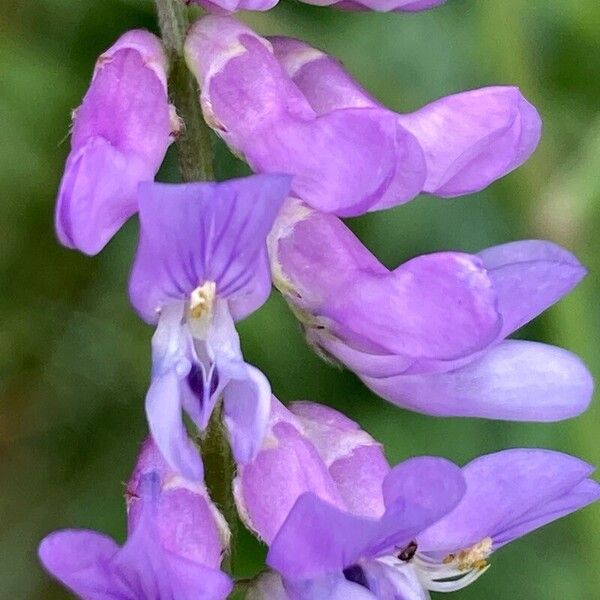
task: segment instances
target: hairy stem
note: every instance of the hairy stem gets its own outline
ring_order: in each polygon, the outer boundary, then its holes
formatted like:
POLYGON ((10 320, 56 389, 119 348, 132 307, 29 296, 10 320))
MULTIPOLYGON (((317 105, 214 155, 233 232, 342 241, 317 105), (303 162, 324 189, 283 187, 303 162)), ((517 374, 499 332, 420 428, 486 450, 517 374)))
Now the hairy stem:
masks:
POLYGON ((176 140, 180 170, 183 181, 202 181, 214 179, 212 147, 209 129, 203 118, 198 97, 198 88, 195 79, 186 66, 183 54, 184 43, 189 24, 188 14, 181 0, 155 0, 159 25, 163 42, 168 54, 170 64, 169 87, 170 97, 183 124, 182 129, 176 140))
POLYGON ((235 504, 232 492, 232 484, 235 468, 233 459, 222 420, 223 401, 219 401, 213 412, 209 424, 202 437, 200 443, 205 469, 205 481, 213 500, 225 517, 230 527, 232 542, 230 552, 225 556, 222 567, 231 574, 233 573, 235 540, 238 520, 235 504))
MULTIPOLYGON (((195 181, 210 180, 214 179, 212 147, 209 128, 205 123, 201 112, 196 81, 186 66, 183 54, 183 49, 189 22, 186 9, 180 0, 155 0, 159 24, 163 42, 168 54, 170 64, 169 95, 183 123, 183 128, 176 141, 181 174, 183 181, 195 181)), ((215 408, 209 424, 200 441, 200 446, 205 467, 205 479, 212 499, 222 512, 230 527, 232 536, 232 549, 225 558, 222 567, 232 574, 233 562, 233 544, 237 527, 237 515, 231 487, 234 474, 234 464, 222 421, 222 401, 215 408)))

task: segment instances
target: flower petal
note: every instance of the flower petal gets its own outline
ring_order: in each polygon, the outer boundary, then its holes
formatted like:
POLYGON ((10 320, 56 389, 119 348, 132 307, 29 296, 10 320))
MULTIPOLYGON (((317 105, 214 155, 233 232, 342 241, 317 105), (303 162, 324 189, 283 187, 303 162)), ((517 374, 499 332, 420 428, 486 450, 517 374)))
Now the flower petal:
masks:
POLYGON ((152 34, 139 30, 126 33, 118 42, 99 58, 93 80, 82 104, 75 113, 71 144, 72 149, 68 159, 57 202, 55 222, 59 239, 65 245, 79 249, 89 254, 96 254, 136 210, 136 191, 138 182, 153 179, 171 142, 171 118, 166 89, 166 59, 159 40, 152 34))
POLYGON ((254 459, 248 463, 238 465, 238 475, 234 483, 234 493, 239 514, 246 525, 268 544, 272 541, 298 498, 304 492, 311 492, 331 503, 343 506, 335 485, 323 461, 310 441, 303 435, 301 426, 286 408, 273 398, 269 431, 264 440, 263 447, 254 459))
POLYGON ((402 375, 379 379, 368 377, 361 377, 364 383, 378 395, 400 406, 428 414, 443 416, 466 416, 508 420, 535 421, 556 421, 573 417, 585 411, 591 399, 593 388, 593 381, 586 367, 578 357, 568 351, 552 346, 532 342, 508 340, 490 349, 473 362, 449 372, 418 375, 402 375))
POLYGON ((349 282, 344 295, 334 297, 323 314, 335 321, 331 331, 351 345, 368 340, 379 350, 411 357, 446 359, 458 358, 486 346, 496 337, 500 326, 499 318, 495 305, 495 295, 488 277, 477 258, 462 253, 439 253, 418 257, 402 265, 385 277, 366 277, 349 282))
MULTIPOLYGON (((155 322, 157 311, 169 301, 183 298, 204 282, 213 280, 217 285, 217 293, 222 298, 235 297, 239 292, 245 295, 258 269, 259 261, 263 261, 267 235, 289 188, 289 177, 281 175, 265 175, 233 180, 221 183, 159 184, 146 183, 139 186, 139 206, 141 226, 139 245, 130 280, 130 297, 137 311, 149 322, 155 322)), ((267 290, 255 296, 259 302, 269 294, 267 290)), ((265 285, 264 276, 257 283, 265 285)), ((244 310, 257 309, 249 305, 244 310)))
POLYGON ((154 173, 139 157, 125 154, 101 137, 93 137, 83 147, 69 156, 57 200, 55 216, 55 224, 58 237, 62 244, 71 248, 76 248, 90 255, 98 253, 127 220, 137 209, 136 192, 139 181, 153 178, 154 173))
POLYGON ((304 401, 290 403, 289 408, 298 419, 303 428, 304 434, 315 446, 326 465, 346 506, 352 513, 363 516, 380 517, 384 511, 383 495, 381 490, 383 482, 390 469, 381 445, 355 423, 334 409, 317 403, 304 401))
POLYGON ((153 380, 146 396, 146 411, 149 427, 153 438, 167 463, 176 471, 191 480, 200 480, 203 476, 203 468, 201 459, 194 445, 188 436, 182 418, 180 380, 175 372, 171 371, 153 380))
MULTIPOLYGON (((424 551, 446 552, 469 547, 487 537, 491 537, 495 541, 496 537, 511 528, 513 524, 527 522, 529 516, 535 521, 548 505, 570 494, 594 470, 590 465, 574 457, 554 451, 534 449, 514 449, 484 456, 474 460, 463 468, 463 474, 467 483, 467 491, 459 505, 450 513, 418 537, 419 550, 424 551)), ((528 529, 523 526, 522 534, 528 529)))
POLYGON ((117 585, 107 565, 119 550, 119 546, 109 537, 95 532, 83 530, 62 530, 51 534, 44 538, 39 547, 38 554, 43 565, 53 576, 79 596, 88 600, 114 600, 117 585))
POLYGON ((449 197, 472 193, 486 187, 491 183, 521 165, 535 150, 541 135, 541 120, 536 110, 523 96, 517 88, 499 86, 470 91, 440 99, 411 114, 399 115, 399 122, 418 139, 424 150, 428 171, 424 191, 440 196, 449 197))
POLYGON ((246 362, 233 369, 225 370, 219 365, 220 373, 229 379, 223 393, 224 403, 224 420, 229 433, 233 453, 237 462, 245 463, 251 460, 256 455, 260 448, 266 431, 270 413, 271 391, 270 384, 264 375, 257 369, 246 362))
POLYGON ((541 313, 573 289, 582 279, 587 272, 574 255, 554 243, 538 240, 526 240, 501 245, 486 249, 478 254, 487 270, 498 298, 498 309, 503 319, 503 326, 500 336, 505 337, 541 313))
POLYGON ((555 499, 541 504, 538 508, 530 511, 519 521, 512 522, 509 527, 494 537, 495 546, 499 547, 534 530, 582 508, 600 499, 600 484, 587 478, 577 485, 570 491, 555 499))
POLYGON ((268 565, 277 570, 287 579, 309 579, 339 572, 352 565, 362 558, 375 557, 397 545, 407 544, 418 533, 455 507, 464 492, 464 482, 459 468, 446 460, 429 457, 422 457, 407 461, 393 469, 384 482, 384 494, 387 510, 380 520, 353 515, 325 502, 310 492, 300 496, 272 543, 267 559, 268 565))
POLYGON ((381 199, 381 195, 393 182, 398 201, 405 201, 419 194, 424 176, 421 150, 411 134, 399 127, 394 114, 378 109, 348 109, 317 116, 299 90, 289 78, 272 53, 270 44, 247 27, 227 17, 204 17, 192 27, 186 41, 186 60, 199 81, 202 92, 201 100, 206 120, 234 151, 240 153, 256 172, 288 172, 294 175, 291 191, 310 205, 324 211, 346 216, 361 214, 381 199), (410 166, 397 176, 397 163, 400 156, 410 166))

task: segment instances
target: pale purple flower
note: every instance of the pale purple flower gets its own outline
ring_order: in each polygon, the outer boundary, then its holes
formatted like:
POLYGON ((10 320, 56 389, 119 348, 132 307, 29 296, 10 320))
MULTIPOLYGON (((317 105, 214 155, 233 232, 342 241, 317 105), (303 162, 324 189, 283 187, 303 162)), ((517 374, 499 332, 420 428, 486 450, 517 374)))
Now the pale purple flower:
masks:
POLYGON ((158 324, 152 343, 152 382, 146 398, 146 411, 153 438, 170 466, 192 480, 202 478, 202 462, 185 429, 182 417, 183 409, 199 429, 205 429, 218 398, 223 397, 224 416, 236 458, 241 461, 248 460, 260 445, 269 414, 270 386, 262 373, 244 361, 234 323, 256 310, 269 296, 271 284, 266 253, 266 237, 289 188, 290 177, 280 175, 264 175, 218 183, 195 183, 175 185, 145 183, 139 188, 140 241, 130 280, 130 298, 137 311, 146 321, 158 324))
POLYGON ((286 171, 294 174, 292 193, 314 208, 344 217, 387 208, 409 201, 423 191, 445 197, 477 192, 523 163, 535 149, 540 138, 541 121, 534 107, 514 87, 491 87, 442 98, 414 113, 399 115, 383 106, 360 88, 333 59, 301 42, 285 38, 264 39, 231 17, 208 16, 193 25, 186 43, 186 60, 201 86, 201 103, 206 120, 220 136, 258 172, 286 171))
POLYGON ((390 271, 381 264, 337 217, 317 212, 295 200, 289 200, 282 211, 270 236, 269 245, 274 283, 283 294, 304 326, 308 341, 320 354, 338 361, 355 371, 368 387, 394 404, 421 412, 443 416, 471 416, 513 420, 555 421, 583 413, 592 398, 593 381, 585 365, 572 353, 549 345, 504 339, 573 289, 586 273, 574 255, 552 243, 534 240, 509 243, 482 251, 476 256, 453 253, 441 253, 418 257, 390 271))
POLYGON ((278 573, 266 573, 257 580, 248 597, 252 600, 265 599, 320 600, 324 598, 379 600, 425 600, 429 590, 452 591, 466 586, 486 571, 492 552, 532 530, 586 506, 600 497, 600 486, 588 478, 594 468, 576 458, 558 452, 534 449, 515 449, 480 457, 461 469, 442 459, 423 457, 411 459, 390 470, 380 446, 358 426, 335 410, 309 402, 293 403, 289 411, 275 402, 270 429, 273 439, 266 438, 263 448, 254 460, 241 468, 235 487, 237 503, 244 522, 270 545, 267 563, 278 573), (265 517, 273 513, 274 523, 265 517))
POLYGON ((55 216, 57 234, 62 244, 89 254, 98 253, 137 208, 136 194, 139 181, 152 181, 162 162, 176 127, 176 118, 167 98, 167 61, 160 39, 144 30, 133 30, 126 33, 98 59, 92 81, 80 107, 74 112, 70 151, 58 195, 55 216))
MULTIPOLYGON (((399 124, 415 136, 423 150, 427 171, 422 191, 442 197, 452 197, 476 192, 521 165, 537 147, 541 133, 541 120, 536 110, 523 96, 518 88, 506 86, 489 87, 460 93, 437 100, 412 113, 402 114, 392 113, 363 89, 345 70, 337 60, 299 40, 283 37, 269 38, 275 55, 316 112, 320 115, 343 109, 376 108, 395 115, 399 124)), ((376 208, 384 208, 397 203, 389 192, 381 198, 376 208)))
POLYGON ((45 568, 57 579, 83 600, 193 600, 200 598, 207 600, 220 600, 227 597, 232 588, 232 581, 219 569, 223 553, 228 546, 229 531, 222 517, 210 500, 203 484, 189 482, 170 471, 151 442, 147 442, 144 446, 137 466, 127 491, 128 505, 128 539, 122 547, 106 535, 86 530, 63 530, 50 534, 41 542, 39 556, 45 568))
MULTIPOLYGON (((347 0, 301 0, 305 3, 320 6, 333 6, 346 10, 371 10, 381 12, 397 11, 402 12, 412 12, 429 9, 444 4, 447 0, 363 0, 359 1, 347 0)), ((209 11, 217 14, 235 12, 240 10, 257 11, 265 11, 271 9, 277 4, 279 0, 185 0, 186 4, 199 5, 209 11)))
MULTIPOLYGON (((424 457, 409 460, 391 470, 386 462, 381 446, 356 424, 333 409, 307 402, 292 403, 289 411, 274 399, 270 425, 262 448, 253 461, 239 466, 234 488, 238 510, 246 525, 271 546, 268 563, 286 577, 286 594, 293 598, 371 598, 360 586, 344 577, 343 569, 354 566, 359 557, 376 556, 390 545, 404 547, 420 532, 452 509, 465 491, 459 468, 443 459, 424 457), (284 555, 291 552, 302 559, 290 558, 290 565, 285 565, 284 555), (287 534, 291 529, 303 531, 298 538, 287 534)), ((262 597, 277 598, 282 583, 275 579, 264 583, 271 590, 262 597)))

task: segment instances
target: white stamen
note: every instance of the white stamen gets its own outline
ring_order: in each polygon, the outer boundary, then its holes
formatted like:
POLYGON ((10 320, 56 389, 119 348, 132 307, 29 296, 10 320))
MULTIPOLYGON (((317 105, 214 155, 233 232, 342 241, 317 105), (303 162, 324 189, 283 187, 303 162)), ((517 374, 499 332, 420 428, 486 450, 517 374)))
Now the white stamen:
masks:
POLYGON ((487 560, 492 551, 492 539, 487 537, 471 547, 448 555, 441 561, 421 553, 417 553, 411 562, 416 569, 423 586, 430 591, 443 592, 450 592, 459 590, 471 584, 483 574, 489 567, 487 560))
POLYGON ((207 333, 212 321, 216 297, 216 283, 212 281, 206 281, 205 283, 193 290, 190 296, 188 312, 188 323, 193 336, 197 339, 201 340, 206 338, 207 333))

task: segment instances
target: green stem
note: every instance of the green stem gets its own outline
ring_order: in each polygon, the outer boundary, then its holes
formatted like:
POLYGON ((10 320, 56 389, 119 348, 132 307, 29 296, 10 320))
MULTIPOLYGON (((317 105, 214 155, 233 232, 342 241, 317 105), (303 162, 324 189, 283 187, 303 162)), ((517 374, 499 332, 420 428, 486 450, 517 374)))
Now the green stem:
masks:
POLYGON ((209 424, 200 440, 200 444, 205 470, 205 481, 211 497, 226 519, 230 527, 232 543, 229 553, 224 557, 222 568, 233 575, 235 539, 238 521, 236 509, 232 491, 232 483, 235 470, 234 462, 223 423, 222 412, 222 401, 219 401, 213 412, 209 424))
POLYGON ((170 64, 169 87, 169 94, 183 125, 176 141, 181 174, 184 181, 204 181, 214 179, 213 158, 210 131, 203 118, 199 101, 198 87, 195 79, 186 66, 184 56, 184 44, 189 24, 188 14, 181 0, 155 0, 159 25, 163 42, 168 54, 170 64))
MULTIPOLYGON (((183 129, 176 139, 181 176, 184 181, 214 180, 213 159, 210 131, 203 118, 199 102, 197 85, 195 79, 186 66, 183 52, 185 39, 189 24, 188 16, 185 8, 180 0, 155 0, 159 24, 163 42, 168 54, 170 64, 169 95, 183 123, 183 129)), ((235 470, 234 463, 222 422, 222 402, 219 402, 214 410, 209 424, 200 441, 200 446, 205 467, 205 480, 212 499, 222 512, 230 527, 233 547, 238 520, 232 492, 232 482, 235 470)), ((223 568, 232 574, 233 550, 229 551, 223 562, 223 568)))

